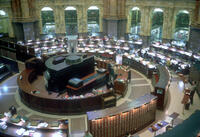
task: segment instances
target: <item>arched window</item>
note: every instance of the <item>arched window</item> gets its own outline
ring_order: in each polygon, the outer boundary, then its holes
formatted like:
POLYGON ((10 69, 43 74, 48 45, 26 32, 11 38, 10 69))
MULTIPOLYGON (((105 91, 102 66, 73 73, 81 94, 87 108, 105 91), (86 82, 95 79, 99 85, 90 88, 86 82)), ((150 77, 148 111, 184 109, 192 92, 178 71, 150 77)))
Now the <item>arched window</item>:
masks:
POLYGON ((163 22, 163 10, 159 8, 158 8, 154 9, 154 10, 152 14, 152 18, 151 31, 151 41, 160 41, 162 40, 162 36, 163 22))
POLYGON ((0 11, 0 34, 8 34, 8 30, 9 26, 8 28, 9 22, 8 24, 9 20, 8 15, 5 11, 1 10, 0 11))
POLYGON ((77 12, 76 8, 70 6, 66 8, 65 9, 65 19, 66 31, 66 35, 77 35, 77 12))
POLYGON ((189 12, 185 10, 182 10, 178 12, 176 16, 176 21, 174 33, 174 39, 177 41, 184 42, 184 43, 188 40, 189 26, 190 19, 189 18, 189 12))
POLYGON ((95 6, 92 6, 88 8, 87 13, 87 23, 89 35, 97 35, 97 32, 99 32, 99 8, 95 6))
POLYGON ((140 27, 141 17, 141 12, 139 8, 138 7, 134 7, 133 9, 132 7, 131 14, 131 33, 134 34, 138 35, 140 31, 140 27))
POLYGON ((44 9, 43 7, 41 11, 42 25, 42 30, 44 34, 49 34, 47 35, 51 34, 49 35, 55 34, 55 27, 54 14, 53 9, 49 7, 44 7, 44 9))

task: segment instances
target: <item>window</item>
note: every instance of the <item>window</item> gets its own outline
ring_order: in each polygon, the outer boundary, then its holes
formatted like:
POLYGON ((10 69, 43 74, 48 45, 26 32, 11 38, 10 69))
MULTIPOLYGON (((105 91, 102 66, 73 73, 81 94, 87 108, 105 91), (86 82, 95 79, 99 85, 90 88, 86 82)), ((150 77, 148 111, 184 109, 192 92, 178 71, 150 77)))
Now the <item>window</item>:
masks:
POLYGON ((88 8, 87 15, 87 19, 88 29, 89 35, 93 35, 91 36, 97 35, 97 32, 99 32, 99 8, 95 6, 92 6, 88 8))
POLYGON ((133 9, 132 7, 131 14, 131 31, 129 31, 133 34, 137 34, 138 35, 140 31, 140 27, 141 17, 141 13, 139 8, 138 7, 134 7, 133 9))
POLYGON ((52 9, 49 7, 44 7, 41 11, 42 25, 42 30, 44 34, 52 35, 55 34, 55 27, 54 14, 53 9, 52 9))
POLYGON ((68 6, 65 10, 65 19, 66 31, 66 35, 77 35, 78 30, 77 25, 77 12, 76 8, 70 6, 69 8, 68 6))
POLYGON ((152 14, 152 18, 151 31, 151 41, 160 41, 162 40, 162 36, 163 22, 163 10, 159 8, 158 8, 154 9, 154 10, 152 14))
POLYGON ((189 25, 189 12, 185 10, 181 10, 183 11, 179 11, 176 16, 176 21, 174 33, 174 40, 177 41, 181 42, 182 43, 186 43, 184 42, 188 41, 189 25))
POLYGON ((1 10, 0 11, 0 34, 8 34, 8 30, 9 26, 8 28, 9 22, 8 24, 9 20, 8 15, 5 11, 1 10))

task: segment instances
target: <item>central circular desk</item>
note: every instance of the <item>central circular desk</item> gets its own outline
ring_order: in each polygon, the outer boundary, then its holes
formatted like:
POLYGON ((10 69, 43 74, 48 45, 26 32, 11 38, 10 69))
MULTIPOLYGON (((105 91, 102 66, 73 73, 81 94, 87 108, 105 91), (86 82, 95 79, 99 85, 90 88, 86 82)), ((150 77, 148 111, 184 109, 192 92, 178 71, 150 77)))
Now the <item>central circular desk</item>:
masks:
MULTIPOLYGON (((113 91, 106 91, 102 94, 85 98, 71 99, 69 100, 64 98, 56 93, 48 94, 48 92, 41 92, 37 93, 38 89, 31 84, 36 78, 34 70, 25 70, 18 76, 19 91, 22 101, 28 106, 34 109, 37 108, 38 111, 46 112, 61 113, 73 114, 77 112, 80 113, 84 113, 86 112, 88 120, 88 130, 92 133, 94 137, 120 137, 125 135, 129 133, 134 133, 144 128, 149 125, 155 120, 156 114, 157 102, 161 98, 156 96, 156 90, 153 96, 151 93, 146 94, 122 106, 108 107, 110 108, 104 107, 103 100, 107 97, 113 95, 113 91)), ((123 55, 123 64, 137 70, 146 76, 151 78, 153 73, 152 66, 147 67, 144 62, 137 62, 136 69, 133 63, 134 59, 123 55)), ((122 80, 125 76, 125 88, 122 88, 117 92, 124 96, 128 86, 127 78, 129 74, 121 72, 123 75, 118 75, 122 80)), ((107 68, 107 64, 111 61, 105 60, 96 60, 97 67, 102 68, 107 68)), ((165 88, 169 86, 170 79, 166 79, 167 83, 162 86, 165 88)), ((91 55, 97 54, 92 52, 87 51, 85 52, 91 55)), ((163 75, 162 71, 159 79, 162 80, 163 75)), ((102 55, 105 53, 98 53, 98 55, 102 55)), ((113 61, 115 57, 112 57, 111 60, 113 61)), ((114 91, 117 91, 118 87, 114 91)), ((169 71, 164 71, 167 73, 169 71)), ((167 98, 167 91, 166 96, 167 98)))

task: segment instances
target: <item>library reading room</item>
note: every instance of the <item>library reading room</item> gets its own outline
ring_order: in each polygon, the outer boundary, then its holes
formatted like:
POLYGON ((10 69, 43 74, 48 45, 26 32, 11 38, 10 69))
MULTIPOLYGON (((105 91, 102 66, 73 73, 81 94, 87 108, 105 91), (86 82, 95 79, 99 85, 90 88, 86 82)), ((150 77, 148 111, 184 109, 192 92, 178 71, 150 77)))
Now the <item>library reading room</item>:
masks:
POLYGON ((200 137, 200 0, 0 0, 0 136, 5 137, 200 137))

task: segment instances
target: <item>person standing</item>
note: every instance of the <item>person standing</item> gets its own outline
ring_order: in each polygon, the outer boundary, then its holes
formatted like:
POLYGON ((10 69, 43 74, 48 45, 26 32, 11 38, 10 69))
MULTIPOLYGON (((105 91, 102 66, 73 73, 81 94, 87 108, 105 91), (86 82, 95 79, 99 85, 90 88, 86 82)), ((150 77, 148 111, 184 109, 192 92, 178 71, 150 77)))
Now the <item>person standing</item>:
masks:
POLYGON ((196 82, 194 81, 192 81, 191 89, 190 96, 190 102, 192 106, 193 104, 193 99, 196 89, 196 82))

